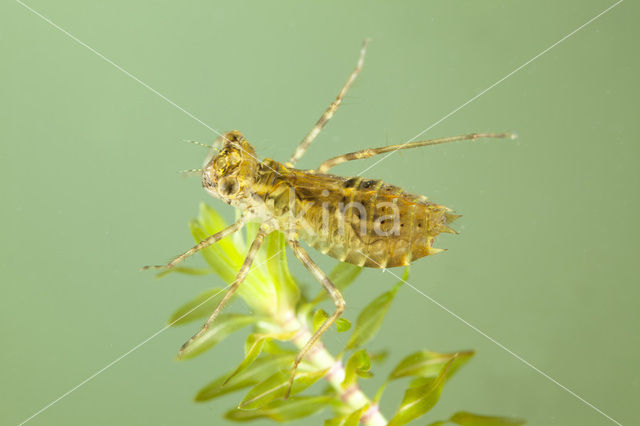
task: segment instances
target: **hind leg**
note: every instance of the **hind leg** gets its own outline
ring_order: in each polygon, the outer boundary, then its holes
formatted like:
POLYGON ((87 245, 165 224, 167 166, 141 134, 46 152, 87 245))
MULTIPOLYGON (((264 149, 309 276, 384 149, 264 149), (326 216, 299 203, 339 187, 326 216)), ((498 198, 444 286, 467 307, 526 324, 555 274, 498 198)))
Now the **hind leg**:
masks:
POLYGON ((336 310, 314 333, 299 352, 294 362, 285 399, 289 396, 297 368, 304 357, 326 331, 340 316, 344 310, 345 306, 345 302, 340 292, 330 280, 327 276, 309 256, 305 249, 300 246, 299 241, 291 239, 289 244, 296 256, 311 273, 320 283, 331 297, 335 304, 336 310))
POLYGON ((514 139, 515 135, 511 133, 474 133, 471 134, 449 137, 435 139, 424 141, 408 142, 403 144, 391 145, 383 147, 366 149, 338 156, 325 161, 315 170, 319 173, 325 173, 330 169, 335 166, 345 162, 350 161, 369 158, 381 154, 401 150, 440 144, 465 140, 474 140, 482 138, 507 138, 514 139))

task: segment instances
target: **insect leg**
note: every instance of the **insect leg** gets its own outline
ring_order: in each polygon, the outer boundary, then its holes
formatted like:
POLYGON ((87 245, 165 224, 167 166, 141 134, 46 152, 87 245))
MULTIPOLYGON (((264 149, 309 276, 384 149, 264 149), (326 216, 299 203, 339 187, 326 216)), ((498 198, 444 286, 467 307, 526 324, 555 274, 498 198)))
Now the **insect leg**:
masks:
POLYGON ((237 274, 235 279, 218 305, 200 330, 187 341, 184 343, 179 351, 178 356, 195 340, 204 334, 210 327, 224 307, 235 293, 239 286, 247 276, 256 254, 262 243, 267 233, 267 228, 262 226, 259 230, 249 249, 245 259, 237 274))
POLYGON ((333 116, 342 102, 343 99, 347 92, 354 82, 361 71, 363 66, 366 48, 369 41, 367 38, 363 43, 357 65, 350 75, 334 101, 330 105, 325 111, 307 135, 303 139, 290 159, 285 165, 288 167, 293 167, 296 163, 304 154, 314 139, 315 139, 322 129, 333 116))
POLYGON ((305 249, 300 246, 299 241, 291 239, 288 243, 297 257, 311 273, 321 284, 335 303, 336 310, 314 333, 299 352, 294 362, 285 399, 289 396, 297 368, 305 355, 313 346, 333 323, 337 320, 344 310, 345 306, 345 302, 340 292, 330 280, 327 276, 309 256, 305 249))
POLYGON ((215 243, 225 237, 239 230, 245 225, 246 221, 242 216, 238 221, 226 228, 206 238, 190 249, 176 257, 167 264, 165 265, 145 266, 140 269, 142 270, 157 269, 170 269, 190 256, 207 247, 215 243))
POLYGON ((332 158, 323 162, 317 169, 317 173, 325 173, 334 166, 349 161, 369 158, 373 156, 389 152, 426 146, 465 140, 474 140, 482 138, 509 138, 514 139, 515 135, 511 133, 475 133, 471 134, 434 139, 425 141, 419 141, 376 148, 367 149, 346 154, 332 158))

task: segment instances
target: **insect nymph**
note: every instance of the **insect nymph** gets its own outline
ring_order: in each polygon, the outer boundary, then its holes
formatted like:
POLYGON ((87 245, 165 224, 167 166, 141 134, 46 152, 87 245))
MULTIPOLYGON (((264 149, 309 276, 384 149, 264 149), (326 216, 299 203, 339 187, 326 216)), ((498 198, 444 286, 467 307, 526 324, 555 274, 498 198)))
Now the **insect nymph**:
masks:
POLYGON ((316 264, 301 245, 301 241, 338 260, 365 267, 386 268, 407 265, 422 257, 443 251, 433 247, 435 237, 442 232, 454 233, 450 225, 458 216, 448 208, 430 201, 424 196, 410 194, 397 187, 381 181, 357 177, 344 177, 328 174, 330 168, 347 161, 362 159, 397 150, 479 138, 510 138, 512 134, 502 133, 472 134, 357 151, 326 160, 313 170, 298 170, 294 166, 338 108, 344 96, 362 69, 366 46, 365 41, 356 67, 334 101, 323 114, 287 162, 282 163, 269 159, 259 160, 254 149, 241 133, 235 130, 225 133, 218 140, 219 152, 212 148, 211 157, 201 170, 202 184, 206 191, 243 212, 236 223, 207 238, 166 265, 145 268, 171 268, 196 252, 239 230, 249 221, 260 222, 260 228, 234 281, 221 301, 199 332, 183 345, 181 351, 206 331, 246 277, 256 254, 267 234, 276 231, 284 233, 290 247, 297 257, 329 294, 337 309, 316 331, 300 351, 293 365, 290 381, 291 386, 298 365, 304 356, 325 331, 338 319, 346 306, 343 297, 327 276, 316 264))

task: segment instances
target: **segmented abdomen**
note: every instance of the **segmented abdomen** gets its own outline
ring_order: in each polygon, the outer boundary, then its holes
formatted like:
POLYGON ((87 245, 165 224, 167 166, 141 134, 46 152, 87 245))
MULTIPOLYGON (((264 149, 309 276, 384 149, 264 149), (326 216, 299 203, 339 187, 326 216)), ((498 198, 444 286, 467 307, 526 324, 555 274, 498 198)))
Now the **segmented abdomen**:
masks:
POLYGON ((382 268, 406 265, 419 258, 442 251, 433 247, 434 238, 441 232, 455 232, 447 225, 458 217, 447 208, 428 201, 425 197, 406 193, 402 189, 379 180, 371 180, 359 177, 347 178, 331 175, 320 175, 299 170, 281 169, 283 173, 277 176, 271 176, 270 189, 263 196, 273 214, 285 226, 290 222, 292 206, 296 217, 296 230, 300 238, 316 249, 341 261, 367 267, 382 268))

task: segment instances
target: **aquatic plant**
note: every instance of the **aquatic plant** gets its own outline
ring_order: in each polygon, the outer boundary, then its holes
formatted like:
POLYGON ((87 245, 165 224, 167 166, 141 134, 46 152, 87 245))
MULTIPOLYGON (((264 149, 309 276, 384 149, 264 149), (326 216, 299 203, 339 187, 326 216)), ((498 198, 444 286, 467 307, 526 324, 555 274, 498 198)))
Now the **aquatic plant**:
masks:
MULTIPOLYGON (((179 355, 180 361, 193 358, 214 347, 230 334, 249 328, 244 350, 244 359, 239 360, 206 385, 195 396, 196 402, 204 402, 232 392, 247 390, 239 405, 225 413, 227 419, 241 421, 265 418, 280 422, 295 420, 323 411, 327 413, 326 426, 366 425, 370 426, 403 425, 428 413, 436 404, 447 381, 474 356, 473 350, 445 353, 420 350, 405 357, 392 370, 373 398, 362 392, 359 382, 371 378, 386 354, 368 352, 364 347, 377 333, 402 282, 398 282, 387 291, 373 299, 358 315, 353 325, 343 317, 335 324, 339 333, 350 332, 346 345, 340 353, 334 355, 319 341, 307 355, 298 370, 289 399, 285 397, 292 363, 298 351, 328 315, 319 305, 327 296, 322 290, 314 297, 305 294, 288 269, 284 235, 276 231, 267 236, 249 274, 234 297, 242 299, 248 306, 250 313, 233 312, 229 309, 219 316, 209 330, 185 348, 179 355), (388 382, 405 379, 409 382, 395 413, 388 418, 379 410, 379 403, 388 382)), ((227 285, 232 282, 257 231, 257 224, 248 224, 245 235, 238 232, 201 251, 208 268, 200 269, 182 266, 158 274, 162 276, 172 272, 198 275, 216 273, 227 285)), ((168 320, 173 327, 207 318, 224 294, 225 288, 217 287, 208 290, 178 308, 168 320)), ((446 420, 432 422, 431 426, 450 424, 465 426, 512 426, 525 424, 522 420, 458 412, 446 420)), ((190 231, 198 242, 228 226, 213 208, 202 204, 199 219, 190 222, 190 231)), ((341 291, 355 281, 361 271, 361 267, 339 262, 328 276, 341 291)))

